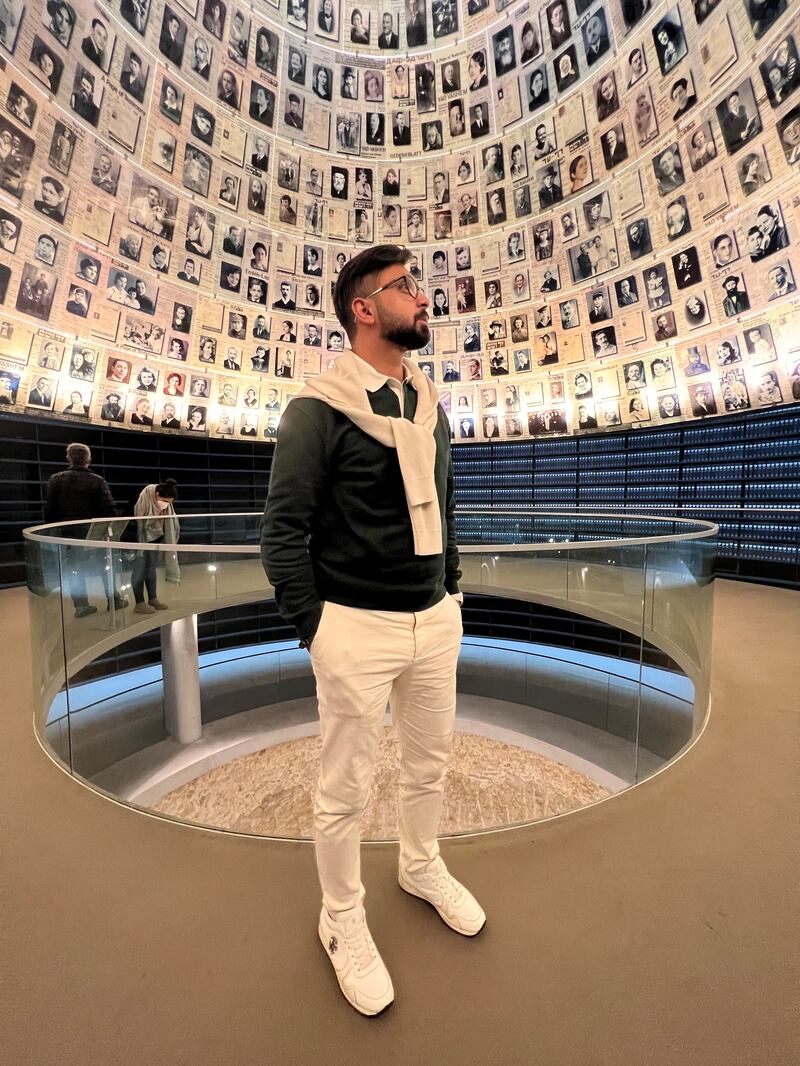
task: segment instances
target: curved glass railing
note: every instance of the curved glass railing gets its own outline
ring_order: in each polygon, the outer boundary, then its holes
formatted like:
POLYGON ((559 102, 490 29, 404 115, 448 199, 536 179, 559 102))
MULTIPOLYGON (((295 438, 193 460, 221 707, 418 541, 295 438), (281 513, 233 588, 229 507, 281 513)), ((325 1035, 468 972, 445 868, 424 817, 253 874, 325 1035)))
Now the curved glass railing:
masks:
MULTIPOLYGON (((72 773, 89 782, 100 780, 114 763, 177 734, 162 709, 161 683, 168 681, 163 667, 152 664, 154 631, 159 631, 165 662, 177 634, 185 642, 187 621, 225 608, 275 599, 261 566, 259 542, 260 513, 179 515, 180 537, 177 543, 141 543, 137 538, 144 519, 124 518, 33 527, 25 530, 33 649, 36 730, 46 749, 72 773), (159 608, 145 614, 134 608, 138 596, 159 601, 159 608)), ((699 734, 708 712, 712 600, 712 545, 719 529, 711 523, 645 515, 510 510, 457 512, 464 591, 559 608, 625 632, 634 649, 621 673, 611 670, 606 695, 605 730, 629 738, 633 760, 629 782, 641 781, 652 761, 639 759, 643 722, 647 721, 647 736, 660 735, 659 715, 674 716, 676 707, 660 701, 671 677, 682 678, 681 729, 666 729, 672 739, 661 744, 657 766, 677 756, 699 734), (660 674, 647 671, 656 648, 667 666, 660 674), (625 717, 624 730, 614 726, 625 717)), ((307 654, 286 642, 246 652, 261 656, 276 678, 269 702, 291 698, 301 690, 294 681, 311 677, 307 654)), ((532 686, 544 659, 527 657, 532 686)), ((212 675, 211 664, 201 663, 201 685, 212 675)), ((585 667, 590 680, 597 672, 597 663, 585 667)))

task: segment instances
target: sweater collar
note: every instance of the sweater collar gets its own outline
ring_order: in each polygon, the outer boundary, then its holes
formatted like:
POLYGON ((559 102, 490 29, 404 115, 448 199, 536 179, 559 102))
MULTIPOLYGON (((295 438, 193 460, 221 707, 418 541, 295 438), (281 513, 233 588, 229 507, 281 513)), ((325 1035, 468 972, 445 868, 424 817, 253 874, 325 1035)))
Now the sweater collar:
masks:
MULTIPOLYGON (((398 380, 383 374, 351 350, 358 375, 367 392, 374 393, 390 382, 398 380)), ((408 368, 403 364, 403 383, 407 382, 412 384, 408 368)))

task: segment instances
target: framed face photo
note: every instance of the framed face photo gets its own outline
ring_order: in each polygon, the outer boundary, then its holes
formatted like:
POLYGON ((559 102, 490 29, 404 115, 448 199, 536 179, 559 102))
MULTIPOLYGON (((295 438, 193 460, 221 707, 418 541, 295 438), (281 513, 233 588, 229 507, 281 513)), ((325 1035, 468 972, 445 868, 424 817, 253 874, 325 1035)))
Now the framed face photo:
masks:
POLYGON ((154 132, 151 149, 151 162, 171 175, 174 167, 176 144, 176 137, 166 129, 157 127, 154 132))
POLYGON ((52 234, 48 233, 42 233, 37 238, 33 253, 34 258, 48 266, 52 266, 55 260, 58 248, 58 242, 52 234))
POLYGON ((240 180, 238 176, 230 173, 223 173, 218 192, 218 203, 229 207, 235 211, 238 205, 240 185, 240 180))
POLYGON ((691 246, 671 257, 673 270, 676 286, 679 290, 691 287, 699 283, 702 279, 701 267, 697 247, 691 246))
POLYGON ((339 0, 312 0, 316 9, 314 31, 316 35, 333 40, 339 40, 339 0))
POLYGON ((716 106, 716 112, 724 142, 728 153, 733 155, 746 144, 761 133, 763 128, 755 96, 751 79, 747 78, 726 94, 725 98, 716 106))
POLYGON ((710 319, 705 293, 693 293, 686 301, 684 305, 684 314, 686 322, 689 328, 695 328, 707 324, 710 319))
POLYGON ((108 75, 116 37, 107 20, 95 15, 87 27, 87 31, 81 42, 81 51, 84 57, 108 75))
POLYGON ((207 199, 212 162, 210 156, 193 145, 187 144, 184 150, 184 158, 182 180, 184 187, 207 199))
POLYGON ((32 128, 36 116, 37 108, 34 98, 13 80, 9 87, 5 103, 5 108, 8 113, 19 122, 28 128, 32 128))
POLYGON ((585 54, 587 65, 591 67, 602 59, 610 49, 610 42, 604 7, 599 7, 591 14, 582 31, 585 54))
POLYGON ((779 107, 796 89, 800 83, 800 60, 795 39, 791 34, 783 39, 760 66, 761 74, 770 104, 774 108, 779 107))
POLYGON ((229 59, 242 67, 247 66, 251 28, 251 18, 242 7, 235 7, 229 22, 228 33, 228 43, 227 54, 229 59))
POLYGON ((648 268, 643 274, 643 278, 649 309, 653 311, 669 306, 672 302, 670 288, 665 264, 661 263, 648 268))
POLYGON ((653 40, 662 75, 666 75, 675 68, 687 54, 688 50, 679 9, 677 3, 667 14, 658 21, 652 30, 653 40))
POLYGON ((762 205, 755 213, 748 216, 744 222, 747 242, 746 249, 752 262, 758 262, 786 248, 790 244, 781 208, 778 200, 762 205))
POLYGON ((73 353, 69 358, 69 376, 80 382, 94 382, 97 367, 97 352, 90 348, 85 348, 84 344, 73 344, 73 353))
POLYGON ((16 250, 18 240, 22 225, 20 218, 12 214, 4 209, 0 209, 0 250, 13 254, 16 250))
POLYGON ((147 27, 150 11, 150 0, 120 0, 120 14, 123 19, 141 35, 143 36, 147 27))
POLYGON ((52 410, 54 405, 57 384, 57 380, 44 375, 34 375, 31 379, 26 405, 43 410, 52 410))
POLYGON ((547 105, 550 101, 547 67, 543 65, 521 75, 520 83, 522 88, 522 99, 527 101, 527 109, 529 113, 534 112, 547 105))
POLYGON ((542 55, 542 41, 537 18, 533 17, 525 20, 519 30, 518 45, 517 49, 520 65, 525 65, 542 55))
POLYGON ((554 61, 554 71, 559 94, 563 94, 576 83, 580 74, 576 48, 574 44, 570 44, 565 50, 558 55, 554 61))
POLYGON ((184 99, 184 92, 177 84, 165 77, 162 81, 159 102, 160 113, 176 124, 181 123, 184 99))
POLYGON ((670 311, 663 311, 653 317, 652 324, 654 340, 658 342, 665 341, 671 339, 677 335, 677 329, 674 312, 670 311))
MULTIPOLYGON (((273 76, 277 74, 279 51, 279 39, 276 33, 262 26, 257 30, 255 42, 255 51, 254 58, 256 66, 273 76)), ((305 13, 305 6, 303 0, 299 0, 296 9, 301 12, 305 13)), ((286 7, 291 12, 296 7, 290 3, 286 7)))
POLYGON ((38 195, 33 202, 34 209, 46 217, 60 224, 64 224, 70 193, 69 187, 59 180, 51 175, 45 174, 40 179, 38 195))
POLYGON ((73 90, 69 99, 69 105, 73 112, 81 118, 88 124, 94 127, 98 126, 101 105, 104 93, 104 84, 98 72, 92 72, 78 62, 73 83, 73 90))
MULTIPOLYGON (((48 0, 42 7, 41 15, 43 24, 49 32, 65 49, 69 47, 72 35, 77 19, 75 8, 64 0, 48 0)), ((20 10, 15 29, 18 31, 21 20, 22 10, 20 10)))
MULTIPOLYGON (((46 88, 53 96, 58 92, 64 67, 64 62, 53 48, 38 35, 34 37, 29 60, 29 68, 33 74, 46 88)), ((2 29, 0 25, 0 39, 2 39, 2 29)))
MULTIPOLYGON (((633 47, 627 54, 626 70, 627 82, 627 87, 630 88, 637 83, 640 79, 644 77, 648 70, 645 50, 643 44, 633 47)), ((629 6, 638 6, 635 1, 629 6)), ((623 4, 623 9, 629 5, 623 4)), ((644 6, 642 4, 642 14, 644 10, 644 6)))

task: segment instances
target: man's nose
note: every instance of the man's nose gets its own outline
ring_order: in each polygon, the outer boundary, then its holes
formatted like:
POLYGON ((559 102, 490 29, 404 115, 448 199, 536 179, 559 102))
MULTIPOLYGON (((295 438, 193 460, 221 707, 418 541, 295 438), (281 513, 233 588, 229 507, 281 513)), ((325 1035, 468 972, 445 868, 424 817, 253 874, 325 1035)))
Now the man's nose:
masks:
POLYGON ((420 306, 424 308, 430 306, 430 300, 426 293, 421 289, 418 292, 416 300, 418 306, 420 306))

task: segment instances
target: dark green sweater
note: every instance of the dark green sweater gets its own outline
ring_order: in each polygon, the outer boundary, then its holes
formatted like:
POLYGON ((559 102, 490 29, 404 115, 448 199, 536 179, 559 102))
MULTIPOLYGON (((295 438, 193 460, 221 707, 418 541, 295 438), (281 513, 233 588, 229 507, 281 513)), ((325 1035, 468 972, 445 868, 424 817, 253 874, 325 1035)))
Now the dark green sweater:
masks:
MULTIPOLYGON (((261 533, 262 559, 282 616, 296 628, 302 640, 312 640, 319 623, 323 600, 363 609, 412 612, 432 607, 447 593, 457 593, 460 570, 454 530, 454 504, 449 421, 440 407, 435 430, 436 449, 435 480, 442 521, 442 554, 427 556, 414 555, 413 534, 396 450, 379 443, 326 403, 313 398, 296 398, 290 403, 281 419, 261 533)), ((400 417, 399 399, 388 384, 368 396, 374 413, 400 417)), ((407 382, 404 386, 404 415, 413 420, 418 394, 407 382)))

